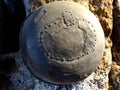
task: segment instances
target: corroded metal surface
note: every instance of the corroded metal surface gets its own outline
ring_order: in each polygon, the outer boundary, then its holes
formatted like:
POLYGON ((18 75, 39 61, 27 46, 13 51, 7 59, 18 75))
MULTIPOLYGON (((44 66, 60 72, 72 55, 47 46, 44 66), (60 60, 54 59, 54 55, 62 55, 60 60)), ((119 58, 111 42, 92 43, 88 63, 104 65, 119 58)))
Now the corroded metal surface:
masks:
POLYGON ((22 55, 25 62, 32 73, 39 78, 47 82, 49 82, 55 84, 68 84, 70 83, 79 81, 84 79, 94 71, 99 63, 102 57, 104 50, 105 43, 104 34, 100 24, 96 17, 87 9, 84 7, 76 3, 72 2, 64 1, 59 1, 61 2, 56 2, 47 4, 34 11, 26 20, 22 28, 22 31, 20 35, 20 43, 22 55))

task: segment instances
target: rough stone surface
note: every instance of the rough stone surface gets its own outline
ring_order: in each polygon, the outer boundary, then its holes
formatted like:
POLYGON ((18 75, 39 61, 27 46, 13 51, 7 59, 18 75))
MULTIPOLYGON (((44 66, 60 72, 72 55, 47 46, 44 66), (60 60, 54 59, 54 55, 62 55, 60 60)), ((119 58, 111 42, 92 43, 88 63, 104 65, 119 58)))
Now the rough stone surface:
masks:
POLYGON ((113 0, 89 0, 89 2, 90 10, 97 16, 98 16, 99 19, 101 23, 104 30, 105 34, 106 37, 111 36, 112 32, 112 26, 113 28, 112 23, 112 19, 113 21, 112 17, 112 13, 113 5, 112 7, 113 0))
MULTIPOLYGON (((107 90, 109 86, 108 85, 108 75, 111 68, 111 48, 112 44, 110 38, 108 37, 106 37, 106 47, 103 58, 102 59, 101 63, 94 73, 92 74, 86 79, 78 83, 67 86, 56 86, 48 84, 44 82, 40 83, 42 82, 38 80, 34 77, 34 79, 31 78, 33 78, 32 74, 28 73, 27 74, 28 75, 24 75, 26 71, 24 72, 24 70, 27 70, 27 72, 30 72, 29 71, 24 64, 21 58, 20 57, 16 58, 16 62, 18 66, 19 64, 18 72, 16 74, 12 75, 11 80, 13 84, 14 88, 18 88, 23 85, 22 84, 18 82, 18 80, 21 76, 24 82, 25 80, 24 86, 21 88, 26 88, 28 89, 29 86, 34 86, 30 88, 34 89, 33 88, 35 89, 33 90, 53 90, 57 88, 59 89, 57 90, 67 90, 66 87, 69 88, 68 90, 71 88, 73 89, 71 90, 107 90), (31 80, 32 84, 27 85, 27 80, 31 80), (20 69, 23 67, 24 67, 24 69, 20 69), (21 74, 19 73, 22 72, 21 74), (17 86, 16 84, 17 82, 17 86), (50 89, 51 88, 53 89, 50 89)), ((92 5, 93 3, 93 6, 95 5, 94 4, 94 3, 99 4, 104 4, 100 1, 96 0, 92 1, 88 0, 77 0, 76 2, 82 3, 84 6, 89 7, 90 5, 90 9, 93 8, 95 11, 100 10, 98 9, 102 7, 97 6, 93 7, 92 8, 92 5), (89 5, 89 1, 91 2, 89 5)), ((100 16, 102 17, 98 19, 102 19, 103 16, 103 20, 107 20, 109 19, 105 18, 104 19, 105 15, 100 15, 104 13, 103 12, 109 14, 110 17, 112 18, 112 11, 111 9, 109 13, 106 8, 110 8, 109 7, 103 6, 101 12, 99 11, 99 13, 96 13, 93 11, 98 17, 100 16), (103 10, 106 9, 106 11, 103 10)), ((109 31, 106 34, 106 36, 109 36, 111 32, 112 28, 112 19, 111 20, 109 18, 110 22, 109 24, 109 22, 104 25, 105 26, 109 27, 107 28, 105 28, 104 31, 109 31), (110 28, 109 26, 110 24, 110 28)), ((109 1, 105 1, 105 3, 109 3, 108 6, 109 4, 112 10, 112 1, 113 0, 107 0, 109 1)), ((46 1, 42 0, 42 4, 48 3, 50 1, 46 1)), ((22 90, 26 90, 27 89, 24 89, 22 90)), ((103 21, 101 20, 100 20, 101 22, 103 21)), ((101 0, 103 1, 105 0, 101 0)), ((33 1, 32 3, 34 3, 33 1)), ((104 24, 104 21, 103 22, 104 24)))

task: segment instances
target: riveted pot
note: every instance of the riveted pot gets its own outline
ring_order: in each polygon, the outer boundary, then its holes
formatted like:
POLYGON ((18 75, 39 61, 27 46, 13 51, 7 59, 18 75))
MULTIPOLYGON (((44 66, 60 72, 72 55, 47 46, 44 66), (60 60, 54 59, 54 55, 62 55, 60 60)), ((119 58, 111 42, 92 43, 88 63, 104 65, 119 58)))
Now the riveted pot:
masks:
POLYGON ((101 26, 98 20, 88 9, 81 5, 74 2, 64 1, 60 1, 56 2, 53 2, 40 7, 40 8, 34 11, 26 20, 22 28, 20 36, 20 45, 23 58, 26 64, 32 73, 40 79, 50 83, 57 84, 68 84, 70 83, 79 81, 84 79, 94 71, 100 62, 101 59, 104 51, 105 45, 105 40, 103 31, 101 26))

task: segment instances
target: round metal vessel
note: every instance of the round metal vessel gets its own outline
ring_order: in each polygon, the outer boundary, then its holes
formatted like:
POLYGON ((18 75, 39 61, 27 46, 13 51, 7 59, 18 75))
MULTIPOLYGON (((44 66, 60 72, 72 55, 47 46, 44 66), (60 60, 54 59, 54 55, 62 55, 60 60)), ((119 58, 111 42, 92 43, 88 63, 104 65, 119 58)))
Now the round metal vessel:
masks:
POLYGON ((55 84, 68 84, 70 83, 79 81, 84 79, 94 71, 99 64, 103 54, 105 46, 105 42, 104 33, 100 24, 98 20, 88 9, 81 5, 74 2, 64 1, 57 1, 59 2, 55 2, 47 4, 34 11, 26 20, 22 28, 22 30, 20 36, 20 45, 23 58, 26 64, 32 73, 40 79, 47 82, 55 84))

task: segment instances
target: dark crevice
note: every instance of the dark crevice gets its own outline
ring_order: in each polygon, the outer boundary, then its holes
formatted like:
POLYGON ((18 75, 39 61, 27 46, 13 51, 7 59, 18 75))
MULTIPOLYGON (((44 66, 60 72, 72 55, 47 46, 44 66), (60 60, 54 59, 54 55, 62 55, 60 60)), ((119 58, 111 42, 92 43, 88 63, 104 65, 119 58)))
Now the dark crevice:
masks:
MULTIPOLYGON (((112 50, 112 59, 114 63, 115 61, 118 65, 119 61, 118 61, 120 58, 120 2, 117 0, 113 0, 113 27, 112 32, 111 39, 113 43, 112 50)), ((119 90, 119 88, 120 88, 116 79, 112 77, 113 75, 116 76, 112 73, 115 72, 115 70, 114 72, 115 67, 112 67, 112 68, 109 74, 109 90, 119 90)))

